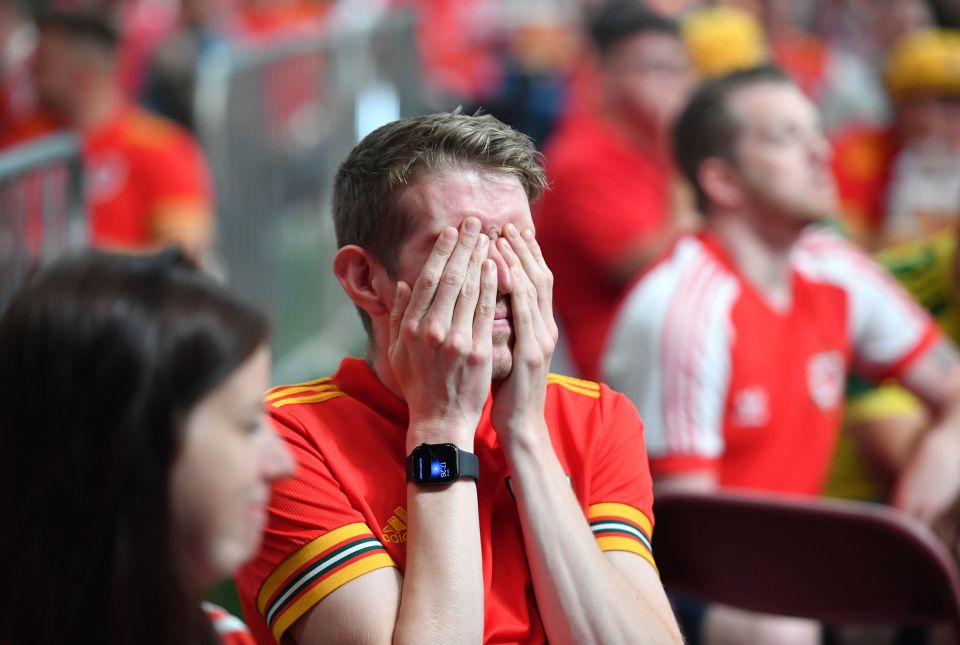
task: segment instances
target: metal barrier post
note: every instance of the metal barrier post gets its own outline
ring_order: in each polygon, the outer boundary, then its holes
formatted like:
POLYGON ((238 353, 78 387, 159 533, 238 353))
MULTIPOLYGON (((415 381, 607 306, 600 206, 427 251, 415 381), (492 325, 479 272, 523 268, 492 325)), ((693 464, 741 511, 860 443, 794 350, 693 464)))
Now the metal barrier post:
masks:
POLYGON ((44 137, 0 153, 0 310, 4 307, 19 287, 37 267, 85 245, 87 239, 80 143, 75 133, 63 132, 44 137))

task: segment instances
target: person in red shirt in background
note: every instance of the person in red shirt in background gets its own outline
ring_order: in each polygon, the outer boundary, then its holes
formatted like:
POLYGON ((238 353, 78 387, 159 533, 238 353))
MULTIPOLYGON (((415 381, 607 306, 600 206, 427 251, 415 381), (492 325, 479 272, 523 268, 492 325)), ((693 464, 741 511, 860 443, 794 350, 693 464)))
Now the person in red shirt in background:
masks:
POLYGON ((179 245, 198 262, 205 265, 210 258, 214 235, 212 186, 206 162, 196 142, 180 127, 130 104, 116 80, 118 34, 100 14, 76 11, 45 14, 38 22, 39 33, 33 74, 40 110, 13 128, 0 144, 0 149, 64 127, 76 128, 82 136, 91 242, 94 246, 133 251, 157 248, 171 243, 179 245))
MULTIPOLYGON (((846 376, 852 371, 878 381, 892 375, 926 403, 934 421, 899 474, 894 505, 936 529, 947 544, 955 544, 960 473, 960 354, 932 320, 870 257, 832 231, 810 228, 835 213, 835 188, 829 165, 829 148, 814 105, 781 69, 762 67, 738 72, 702 84, 680 116, 674 130, 677 162, 696 188, 705 223, 700 233, 684 235, 630 287, 613 326, 603 365, 605 379, 634 402, 643 416, 655 491, 731 488, 810 496, 821 492, 840 427, 846 376)), ((820 626, 804 620, 762 616, 712 606, 706 613, 691 610, 686 617, 703 628, 701 643, 820 643, 820 626)))
POLYGON ((18 1, 8 1, 0 4, 0 137, 4 134, 10 127, 28 114, 33 106, 33 97, 32 86, 29 79, 29 58, 33 49, 35 34, 31 22, 26 18, 24 8, 18 1))
POLYGON ((630 1, 613 3, 599 10, 591 22, 591 33, 599 56, 598 79, 601 92, 594 110, 585 105, 566 118, 545 151, 548 176, 552 189, 546 192, 537 214, 538 238, 556 279, 555 302, 576 370, 587 379, 595 377, 599 357, 616 306, 624 288, 640 269, 658 254, 692 211, 692 202, 678 186, 667 149, 668 129, 695 80, 686 48, 675 23, 630 1))

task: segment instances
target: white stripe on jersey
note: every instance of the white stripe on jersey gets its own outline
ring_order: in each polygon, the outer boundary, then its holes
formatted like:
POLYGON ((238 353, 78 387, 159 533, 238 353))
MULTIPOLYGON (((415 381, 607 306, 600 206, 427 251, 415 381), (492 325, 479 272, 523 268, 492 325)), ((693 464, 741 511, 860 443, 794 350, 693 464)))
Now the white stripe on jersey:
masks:
POLYGON ((891 275, 860 250, 842 238, 838 233, 820 228, 812 228, 805 232, 794 250, 792 261, 794 268, 808 280, 830 284, 841 288, 847 293, 849 302, 849 332, 853 342, 855 362, 869 372, 895 365, 921 342, 930 324, 928 316, 910 297, 891 275))
POLYGON ((736 279, 705 250, 698 239, 689 236, 678 242, 671 256, 652 269, 627 295, 613 325, 602 365, 603 380, 626 395, 637 407, 644 421, 647 448, 650 455, 681 454, 715 457, 723 452, 723 418, 727 385, 730 377, 729 348, 733 338, 730 311, 740 292, 736 279))

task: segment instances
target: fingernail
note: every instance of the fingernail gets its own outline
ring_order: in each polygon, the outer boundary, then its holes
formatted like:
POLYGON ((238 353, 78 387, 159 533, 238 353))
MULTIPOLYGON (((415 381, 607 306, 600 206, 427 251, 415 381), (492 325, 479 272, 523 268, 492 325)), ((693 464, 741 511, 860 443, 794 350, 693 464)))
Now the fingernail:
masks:
POLYGON ((518 237, 518 232, 516 228, 512 223, 508 223, 504 228, 504 230, 510 238, 514 238, 514 239, 518 237))
POLYGON ((522 234, 522 236, 526 241, 530 242, 534 241, 535 237, 534 232, 530 229, 525 229, 522 234))
POLYGON ((441 235, 442 239, 446 241, 453 241, 458 237, 458 233, 456 229, 452 227, 448 227, 443 230, 441 235))
POLYGON ((481 251, 485 250, 488 247, 490 240, 486 235, 481 235, 478 239, 478 246, 481 251))
POLYGON ((472 233, 472 234, 480 232, 480 222, 477 218, 469 217, 464 220, 463 224, 465 232, 472 233))

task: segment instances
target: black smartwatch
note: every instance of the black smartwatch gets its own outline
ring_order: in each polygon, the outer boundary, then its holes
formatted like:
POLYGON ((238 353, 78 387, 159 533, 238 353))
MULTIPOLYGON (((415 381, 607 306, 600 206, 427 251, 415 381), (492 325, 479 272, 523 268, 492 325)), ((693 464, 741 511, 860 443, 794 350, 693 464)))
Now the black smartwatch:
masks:
POLYGON ((475 454, 461 450, 455 444, 428 444, 424 443, 414 449, 406 461, 406 480, 421 486, 426 486, 452 483, 464 477, 470 477, 475 480, 479 480, 479 460, 475 454))

